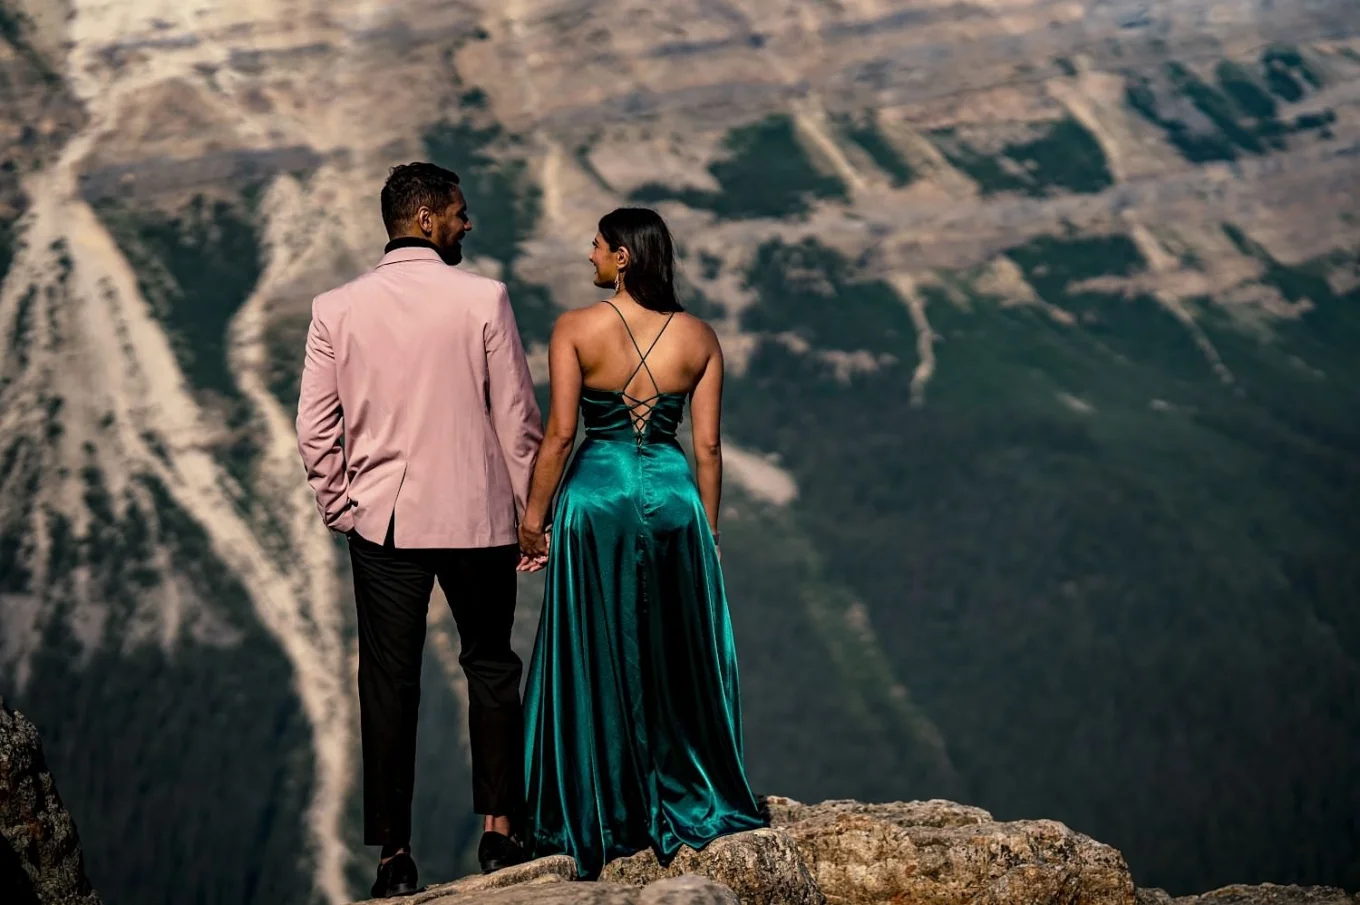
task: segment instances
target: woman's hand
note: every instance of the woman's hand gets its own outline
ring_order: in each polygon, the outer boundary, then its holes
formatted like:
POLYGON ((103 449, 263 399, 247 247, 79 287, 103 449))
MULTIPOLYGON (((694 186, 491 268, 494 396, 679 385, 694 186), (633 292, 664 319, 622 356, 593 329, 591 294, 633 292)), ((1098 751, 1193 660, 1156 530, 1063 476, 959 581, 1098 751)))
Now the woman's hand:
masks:
POLYGON ((522 522, 519 527, 519 544, 521 552, 521 560, 517 570, 523 572, 533 572, 541 570, 547 563, 550 544, 550 534, 543 527, 527 522, 522 522))

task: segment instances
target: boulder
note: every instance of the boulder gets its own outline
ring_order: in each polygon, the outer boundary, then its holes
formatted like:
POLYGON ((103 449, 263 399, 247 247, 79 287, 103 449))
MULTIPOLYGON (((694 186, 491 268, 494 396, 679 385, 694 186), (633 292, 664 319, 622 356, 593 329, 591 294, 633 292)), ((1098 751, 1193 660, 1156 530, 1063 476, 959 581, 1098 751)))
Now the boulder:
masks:
POLYGON ((792 820, 783 827, 800 851, 822 893, 830 902, 857 905, 890 901, 910 902, 914 905, 1135 905, 1134 887, 1127 865, 1118 851, 1051 820, 992 822, 985 811, 947 802, 921 802, 868 805, 834 800, 817 805, 779 804, 780 820, 792 820))
POLYGON ((663 867, 650 850, 610 862, 602 872, 600 880, 642 886, 666 878, 689 874, 707 877, 731 889, 743 905, 823 905, 826 901, 793 840, 784 829, 772 828, 739 833, 717 839, 700 850, 683 847, 668 867, 663 867))
POLYGON ((865 803, 850 799, 827 800, 817 804, 809 805, 782 796, 765 796, 760 799, 760 806, 774 827, 788 826, 805 820, 830 814, 845 814, 865 816, 887 821, 902 826, 929 826, 940 827, 974 825, 994 822, 992 815, 983 809, 942 799, 886 803, 865 803))
POLYGON ((86 877, 81 846, 72 818, 63 805, 45 761, 38 732, 23 714, 8 709, 0 698, 0 890, 5 891, 4 905, 99 905, 100 901, 86 877))
POLYGON ((643 888, 638 898, 638 905, 740 905, 740 900, 731 889, 706 877, 683 875, 654 882, 643 888))
POLYGON ((1173 897, 1160 888, 1137 889, 1138 905, 1360 905, 1360 893, 1352 894, 1336 887, 1264 884, 1256 885, 1243 885, 1237 884, 1196 895, 1173 897))

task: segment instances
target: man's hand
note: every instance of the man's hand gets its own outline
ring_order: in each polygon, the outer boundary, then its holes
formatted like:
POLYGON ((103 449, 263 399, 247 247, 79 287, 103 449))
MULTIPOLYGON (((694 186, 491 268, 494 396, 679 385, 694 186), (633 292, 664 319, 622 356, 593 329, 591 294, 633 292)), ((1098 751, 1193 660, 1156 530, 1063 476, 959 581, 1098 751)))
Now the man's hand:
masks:
POLYGON ((521 552, 521 557, 518 570, 522 572, 536 572, 545 567, 548 558, 550 545, 550 534, 542 528, 522 522, 519 528, 519 541, 521 552))

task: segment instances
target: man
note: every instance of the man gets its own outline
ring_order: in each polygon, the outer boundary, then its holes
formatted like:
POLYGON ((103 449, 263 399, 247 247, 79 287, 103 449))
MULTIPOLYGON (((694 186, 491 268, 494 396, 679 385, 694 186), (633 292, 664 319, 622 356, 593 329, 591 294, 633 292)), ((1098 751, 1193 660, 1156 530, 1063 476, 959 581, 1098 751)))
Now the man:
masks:
POLYGON ((409 894, 418 889, 417 870, 409 850, 420 676, 428 603, 436 578, 448 599, 461 639, 460 661, 467 676, 474 808, 485 817, 478 857, 485 872, 523 861, 523 851, 511 835, 511 819, 522 806, 522 712, 518 689, 523 665, 510 647, 518 568, 534 568, 520 556, 515 541, 543 428, 505 285, 458 270, 462 241, 473 225, 455 173, 425 162, 393 168, 381 194, 382 217, 391 240, 374 270, 314 299, 296 422, 299 447, 322 517, 330 529, 348 536, 357 605, 365 844, 382 846, 373 897, 409 894))

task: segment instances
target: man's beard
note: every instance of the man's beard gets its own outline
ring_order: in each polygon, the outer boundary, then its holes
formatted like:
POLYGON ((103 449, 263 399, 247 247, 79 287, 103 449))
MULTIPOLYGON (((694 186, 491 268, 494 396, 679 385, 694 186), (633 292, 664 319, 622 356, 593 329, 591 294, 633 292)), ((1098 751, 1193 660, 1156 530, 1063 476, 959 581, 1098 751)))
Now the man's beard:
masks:
POLYGON ((449 246, 440 246, 439 251, 442 260, 448 265, 453 266, 461 263, 463 257, 461 245, 461 240, 449 246))

